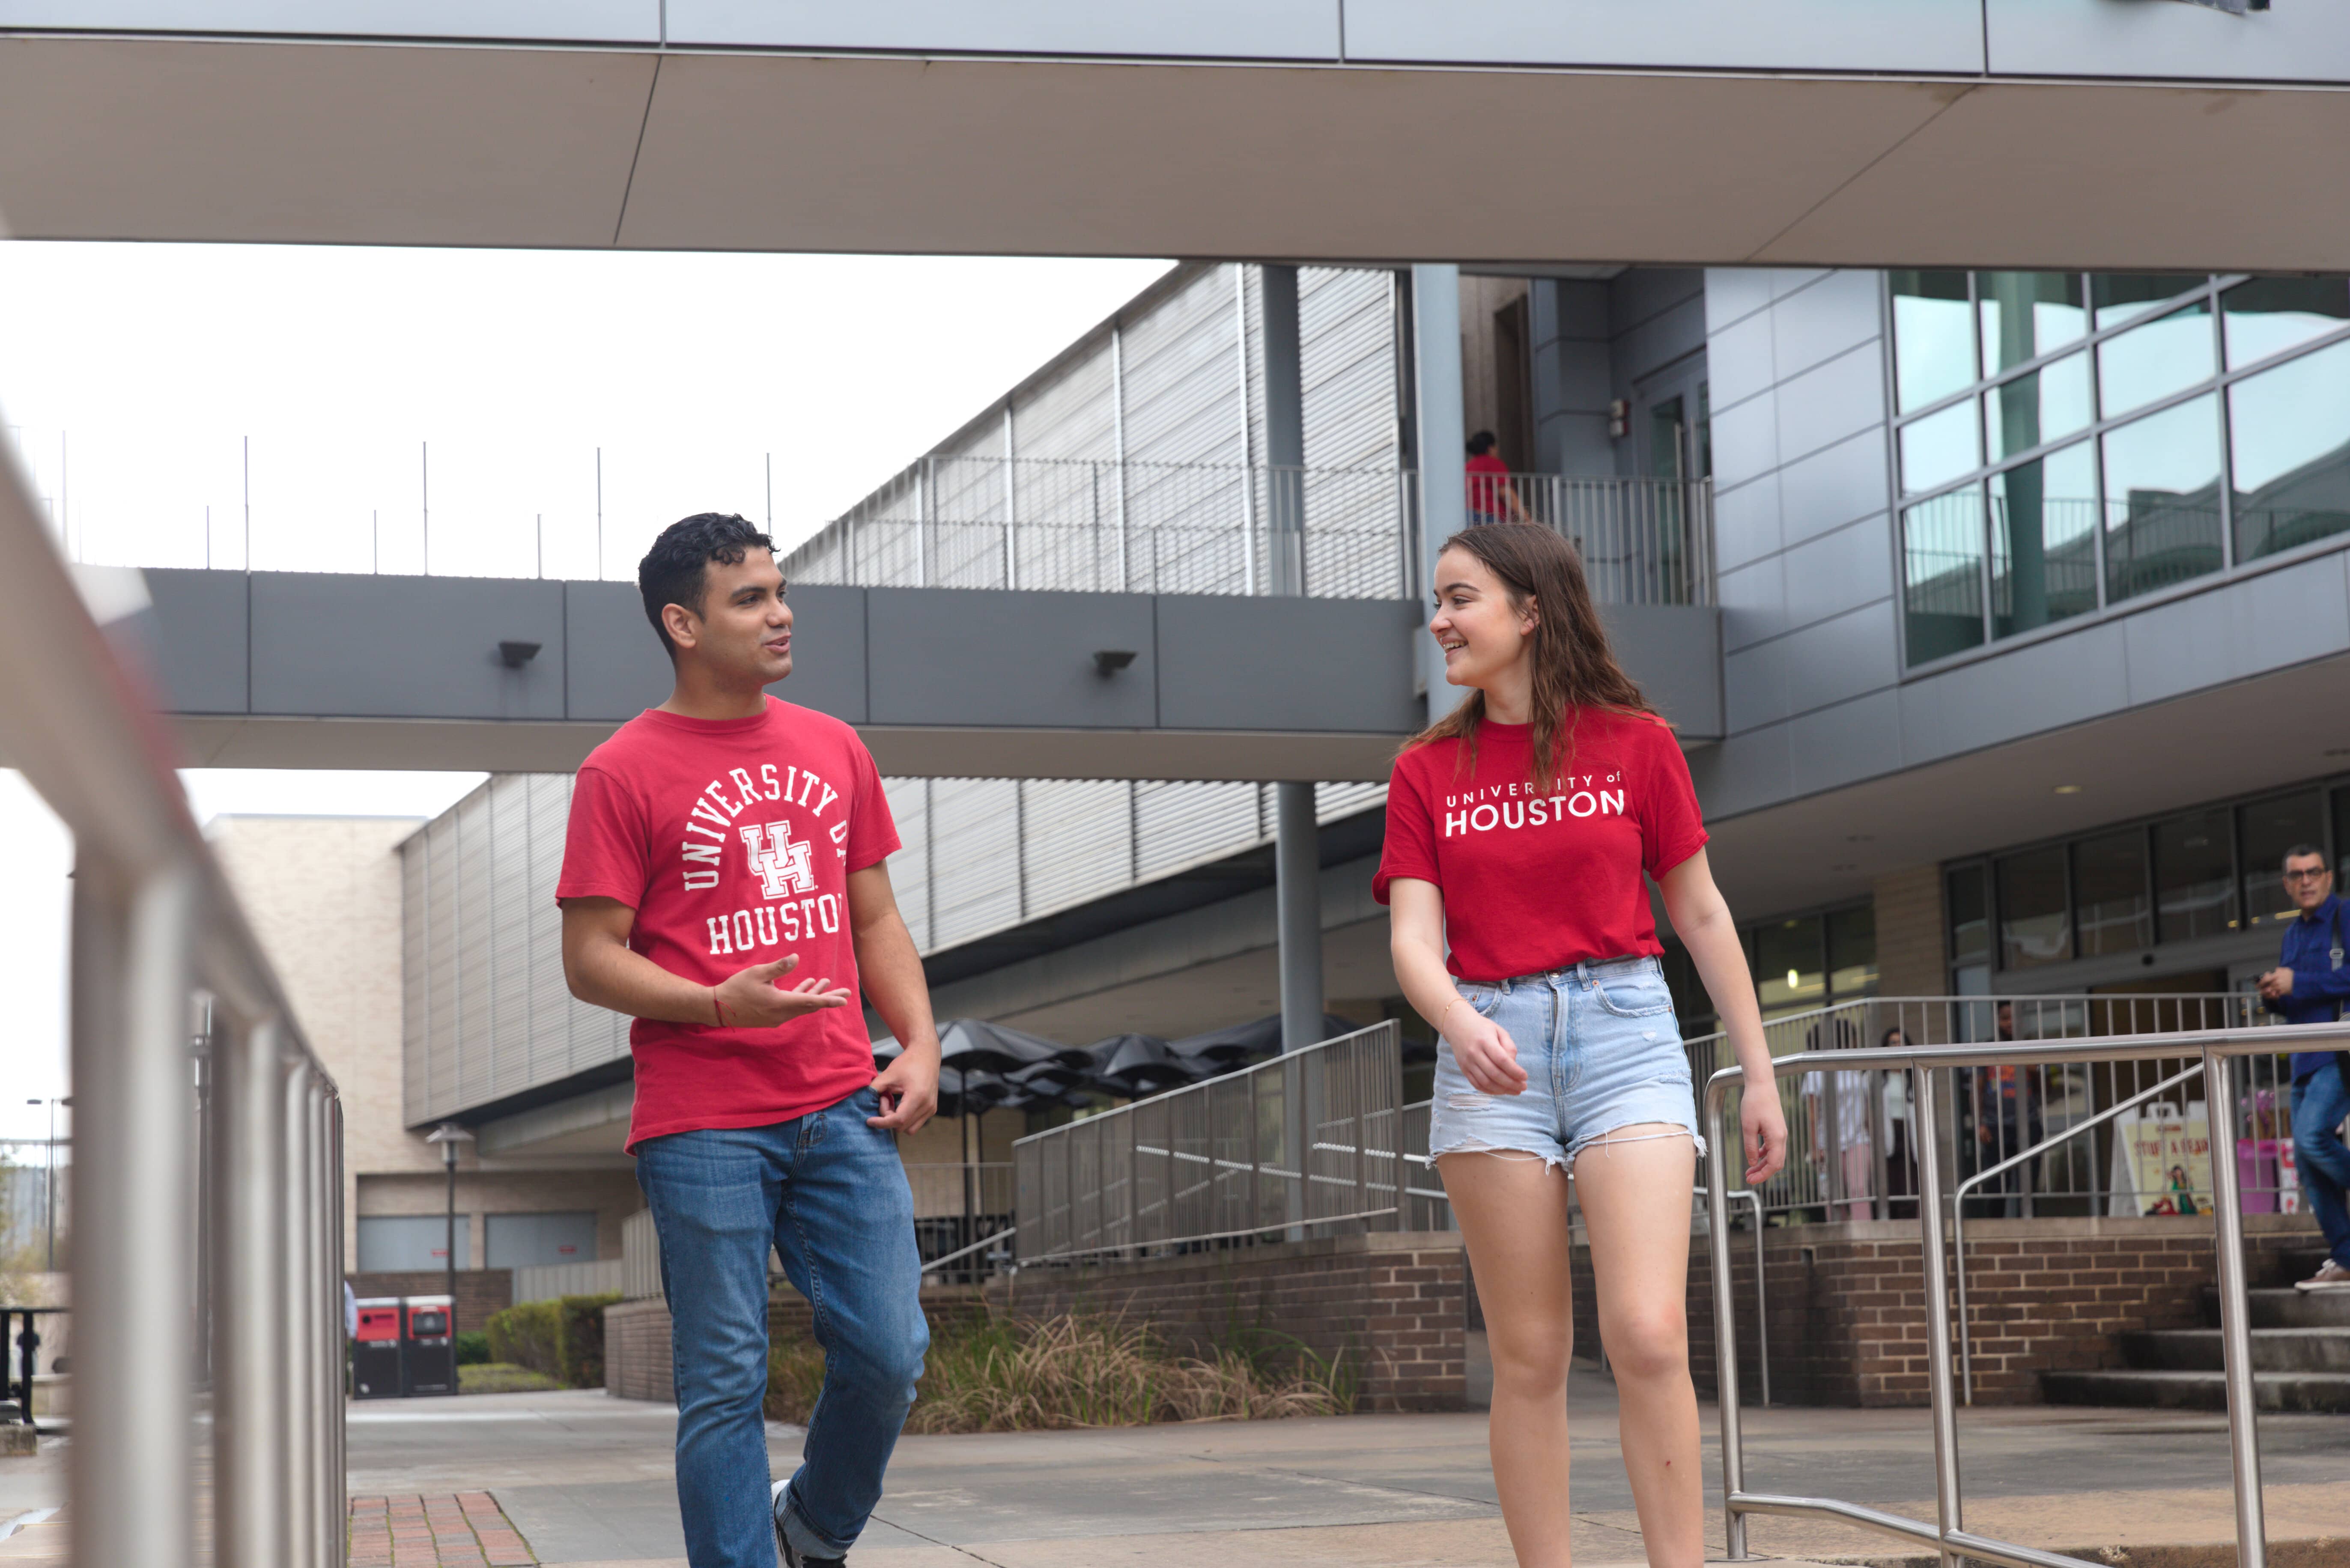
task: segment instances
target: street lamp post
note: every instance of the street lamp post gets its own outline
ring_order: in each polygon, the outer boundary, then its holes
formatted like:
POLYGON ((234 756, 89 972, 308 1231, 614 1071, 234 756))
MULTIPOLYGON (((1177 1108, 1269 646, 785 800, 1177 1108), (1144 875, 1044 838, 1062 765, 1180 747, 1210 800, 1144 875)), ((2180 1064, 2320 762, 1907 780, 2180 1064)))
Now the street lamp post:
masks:
POLYGON ((447 1181, 445 1220, 444 1258, 452 1347, 457 1332, 455 1262, 456 1174, 459 1145, 473 1141, 473 1132, 455 1123, 445 1121, 426 1137, 429 1143, 441 1145, 447 1181))

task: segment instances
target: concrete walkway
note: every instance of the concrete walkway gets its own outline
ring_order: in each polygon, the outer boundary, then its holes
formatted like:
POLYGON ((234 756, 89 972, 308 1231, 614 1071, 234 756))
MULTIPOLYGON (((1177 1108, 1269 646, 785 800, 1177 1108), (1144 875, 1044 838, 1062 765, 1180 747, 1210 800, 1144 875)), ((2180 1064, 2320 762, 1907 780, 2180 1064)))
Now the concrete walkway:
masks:
MULTIPOLYGON (((858 1568, 1084 1568, 1147 1561, 1158 1568, 1412 1568, 1512 1563, 1491 1487, 1484 1417, 1469 1414, 905 1438, 877 1519, 851 1559, 858 1568)), ((673 1414, 666 1408, 575 1392, 358 1404, 349 1412, 350 1494, 368 1516, 371 1538, 408 1515, 444 1519, 438 1537, 411 1524, 397 1566, 516 1559, 502 1547, 509 1525, 535 1563, 678 1568, 683 1562, 671 1468, 673 1414)), ((2035 1407, 1965 1413, 1961 1441, 1970 1528, 2024 1542, 2147 1568, 2223 1568, 2234 1559, 2224 1421, 2207 1415, 2035 1407)), ((1748 1475, 1755 1489, 1836 1497, 1930 1518, 1931 1443, 1925 1412, 1779 1409, 1748 1413, 1748 1475)), ((2350 1568, 2350 1417, 2277 1415, 2262 1420, 2272 1562, 2279 1568, 2350 1568)), ((1578 1372, 1572 1394, 1577 1563, 1636 1563, 1643 1553, 1616 1443, 1614 1390, 1604 1378, 1578 1372)), ((1764 1518, 1752 1522, 1753 1548, 1780 1558, 1890 1560, 1907 1555, 1898 1542, 1840 1526, 1764 1518)), ((61 1449, 0 1464, 0 1518, 58 1501, 61 1449)), ((46 1561, 61 1533, 51 1525, 0 1542, 0 1563, 46 1561)), ((777 1474, 797 1460, 799 1431, 774 1425, 768 1441, 777 1474)), ((1708 1495, 1718 1495, 1717 1455, 1708 1432, 1708 1495)))

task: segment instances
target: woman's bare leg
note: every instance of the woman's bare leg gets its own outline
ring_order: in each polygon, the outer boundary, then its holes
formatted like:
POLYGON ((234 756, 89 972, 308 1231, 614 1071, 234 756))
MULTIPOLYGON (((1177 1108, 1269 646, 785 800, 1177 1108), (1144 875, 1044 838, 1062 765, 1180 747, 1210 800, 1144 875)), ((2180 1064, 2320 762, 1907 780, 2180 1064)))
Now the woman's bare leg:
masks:
POLYGON ((1568 1441, 1565 1384, 1572 1343, 1567 1183, 1564 1171, 1534 1157, 1487 1151, 1442 1155, 1436 1163, 1464 1237, 1485 1322, 1493 1372, 1489 1444, 1497 1491, 1519 1568, 1566 1568, 1569 1563, 1568 1441))
POLYGON ((1697 1406, 1689 1365, 1686 1309, 1690 1207, 1695 1168, 1694 1143, 1685 1131, 1659 1125, 1626 1127, 1586 1147, 1575 1159, 1575 1179, 1591 1249, 1601 1340, 1617 1386, 1621 1452, 1629 1476, 1648 1559, 1653 1568, 1700 1568, 1704 1559, 1703 1503, 1697 1406))

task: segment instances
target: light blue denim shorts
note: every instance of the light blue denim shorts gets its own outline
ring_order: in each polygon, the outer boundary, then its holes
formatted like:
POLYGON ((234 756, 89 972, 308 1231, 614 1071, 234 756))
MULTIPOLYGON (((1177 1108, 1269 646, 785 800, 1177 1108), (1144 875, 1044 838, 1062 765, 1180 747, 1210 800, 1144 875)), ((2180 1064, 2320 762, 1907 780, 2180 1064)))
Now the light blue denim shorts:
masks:
POLYGON ((1585 1147, 1620 1129, 1653 1123, 1683 1127, 1703 1155, 1690 1069, 1659 961, 1647 956, 1582 963, 1565 969, 1497 981, 1455 981, 1460 994, 1481 1015, 1498 1024, 1513 1040, 1529 1083, 1518 1096, 1490 1095, 1477 1089, 1460 1069, 1450 1043, 1440 1039, 1431 1110, 1430 1156, 1474 1151, 1513 1152, 1569 1167, 1585 1147))

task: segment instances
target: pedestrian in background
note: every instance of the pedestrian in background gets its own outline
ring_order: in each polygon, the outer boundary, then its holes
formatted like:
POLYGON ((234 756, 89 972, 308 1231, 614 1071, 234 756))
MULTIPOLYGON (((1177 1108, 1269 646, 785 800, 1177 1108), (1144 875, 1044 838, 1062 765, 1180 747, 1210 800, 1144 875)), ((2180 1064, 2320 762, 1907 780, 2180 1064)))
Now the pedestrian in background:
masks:
MULTIPOLYGON (((1811 1131, 1811 1158, 1821 1169, 1827 1220, 1872 1219, 1873 1147, 1869 1116, 1870 1073, 1856 1069, 1836 1069, 1831 1093, 1828 1073, 1818 1069, 1806 1074, 1801 1083, 1811 1131), (1833 1162, 1828 1134, 1831 1124, 1835 1131, 1833 1162), (1831 1119, 1827 1103, 1833 1097, 1834 1114, 1831 1119)), ((1850 1020, 1838 1018, 1834 1030, 1834 1048, 1846 1049, 1857 1044, 1856 1028, 1850 1020)), ((1820 1048, 1816 1025, 1806 1043, 1807 1051, 1820 1048)))
POLYGON ((1497 450, 1497 437, 1489 430, 1480 430, 1467 440, 1465 463, 1469 520, 1473 526, 1507 521, 1525 522, 1530 520, 1511 480, 1511 470, 1497 450))
MULTIPOLYGON (((2324 1234, 2330 1256, 2299 1288, 2310 1290, 2350 1287, 2350 1150, 2339 1131, 2350 1110, 2350 1085, 2345 1085, 2343 1052, 2321 1050, 2293 1053, 2292 1123, 2293 1149, 2302 1186, 2324 1234)), ((2282 884, 2300 912, 2282 936, 2279 966, 2262 975, 2257 985, 2269 1008, 2293 1024, 2331 1023, 2342 1019, 2345 999, 2350 997, 2350 969, 2345 969, 2344 910, 2321 848, 2301 844, 2289 850, 2282 860, 2282 884)))

